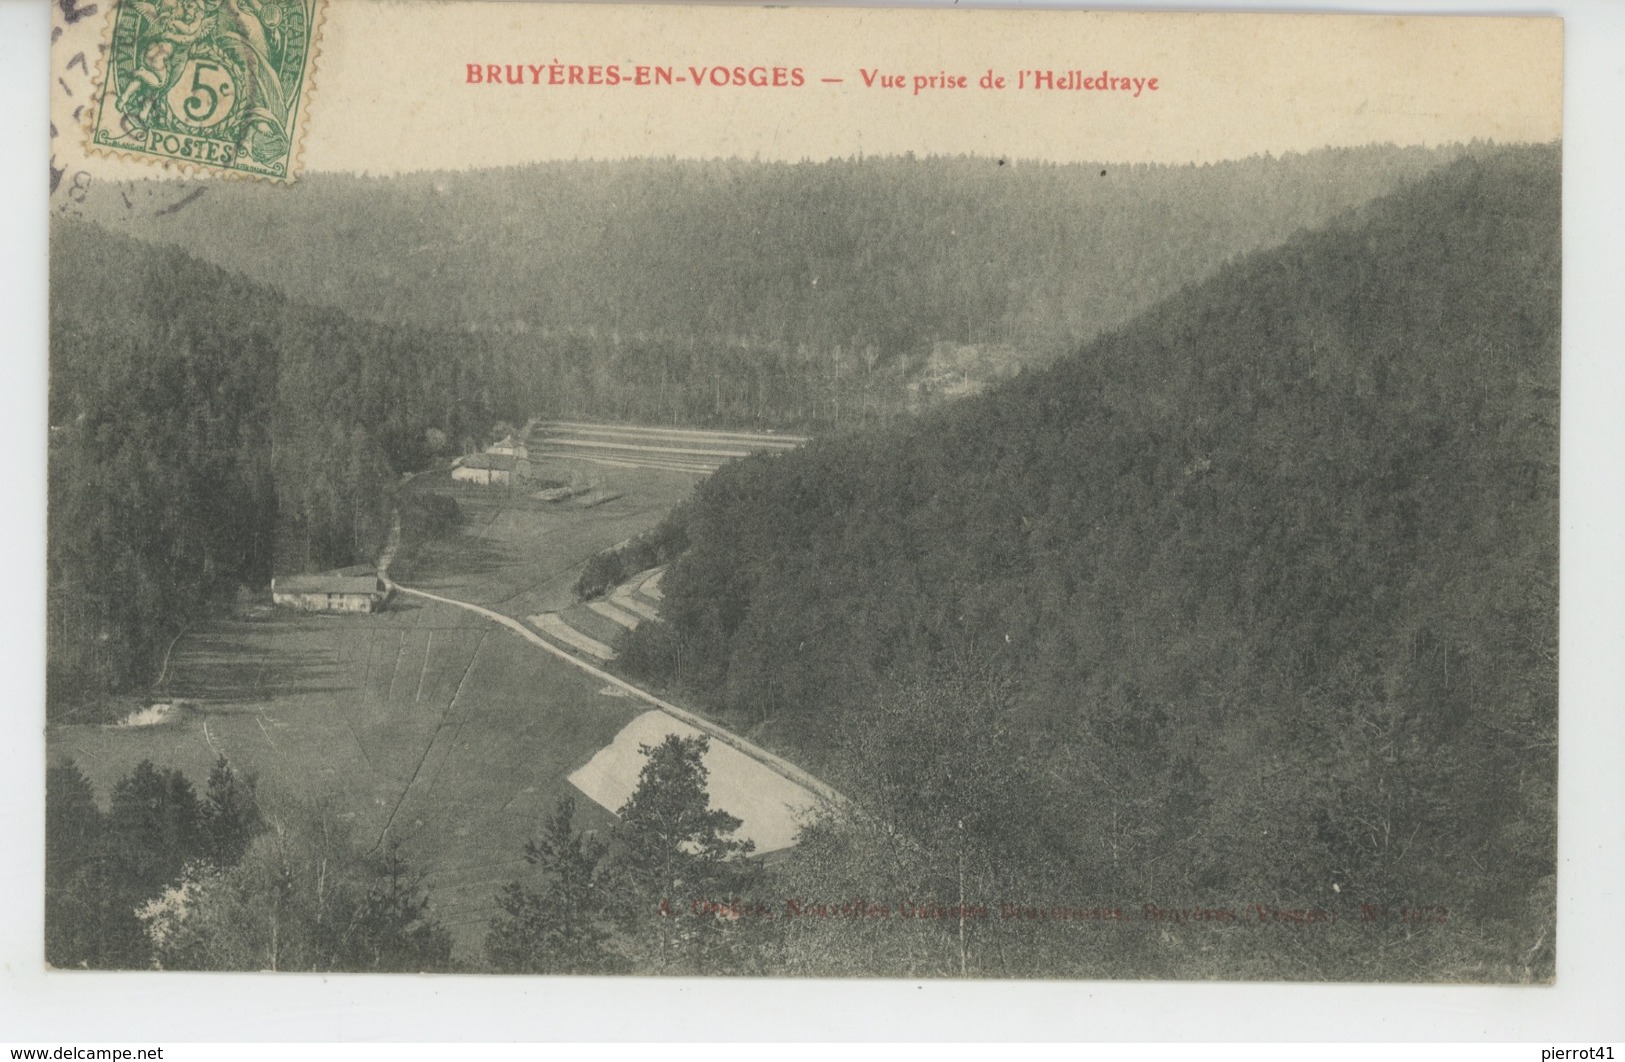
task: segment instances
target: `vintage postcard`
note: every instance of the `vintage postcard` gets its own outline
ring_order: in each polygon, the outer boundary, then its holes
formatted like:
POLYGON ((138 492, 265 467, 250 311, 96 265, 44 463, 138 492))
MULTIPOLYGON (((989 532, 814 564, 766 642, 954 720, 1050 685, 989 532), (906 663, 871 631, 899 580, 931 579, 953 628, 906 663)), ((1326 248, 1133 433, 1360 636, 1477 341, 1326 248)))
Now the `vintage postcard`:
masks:
POLYGON ((1560 19, 278 0, 77 0, 53 13, 45 961, 52 969, 1548 983, 1556 972, 1558 485, 1563 29, 1560 19))

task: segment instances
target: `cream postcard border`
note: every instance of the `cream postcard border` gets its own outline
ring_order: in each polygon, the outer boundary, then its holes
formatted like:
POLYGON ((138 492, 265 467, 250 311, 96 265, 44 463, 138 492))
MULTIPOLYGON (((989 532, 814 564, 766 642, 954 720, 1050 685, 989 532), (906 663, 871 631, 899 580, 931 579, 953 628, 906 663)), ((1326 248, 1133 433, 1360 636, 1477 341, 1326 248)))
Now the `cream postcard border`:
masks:
MULTIPOLYGON (((1544 12, 1567 18, 1565 187, 1564 454, 1560 955, 1557 986, 1550 989, 1138 984, 903 984, 693 983, 421 978, 152 977, 139 974, 43 975, 38 962, 43 763, 37 753, 43 686, 42 573, 44 529, 44 267, 47 68, 42 44, 49 11, 37 0, 0 9, 8 61, 0 71, 14 104, 13 150, 4 155, 4 232, 13 283, 6 286, 5 433, 18 460, 8 486, 14 517, 3 529, 22 606, 10 613, 4 653, 18 704, 5 717, 4 765, 10 813, 0 834, 15 857, 3 872, 4 894, 17 916, 0 923, 0 1024, 14 1036, 47 1042, 152 1040, 523 1039, 582 1036, 772 1036, 1077 1037, 1087 1039, 1578 1039, 1617 1036, 1622 934, 1616 893, 1625 871, 1619 826, 1625 813, 1617 756, 1625 741, 1619 691, 1625 683, 1621 527, 1625 527, 1619 469, 1625 461, 1620 412, 1625 376, 1617 350, 1617 288, 1625 266, 1618 240, 1625 218, 1616 189, 1625 167, 1617 109, 1625 94, 1625 27, 1610 0, 1570 0, 1544 12)), ((1430 11, 1522 13, 1514 4, 1434 2, 1430 11)), ((1355 10, 1393 10, 1367 1, 1355 10)))

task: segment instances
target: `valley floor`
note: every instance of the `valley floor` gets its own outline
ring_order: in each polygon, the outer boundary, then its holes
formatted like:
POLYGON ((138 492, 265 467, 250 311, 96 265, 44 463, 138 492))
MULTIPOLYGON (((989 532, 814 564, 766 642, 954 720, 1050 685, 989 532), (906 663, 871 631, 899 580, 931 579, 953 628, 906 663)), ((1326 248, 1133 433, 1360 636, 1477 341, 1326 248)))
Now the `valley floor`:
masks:
MULTIPOLYGON (((694 475, 684 470, 593 465, 542 457, 538 477, 590 478, 601 505, 549 504, 529 493, 426 482, 415 486, 452 492, 465 517, 458 533, 419 552, 410 570, 410 584, 444 600, 399 591, 377 615, 315 616, 254 605, 181 639, 165 693, 184 707, 151 727, 63 726, 47 735, 51 761, 74 758, 106 801, 113 785, 143 759, 182 770, 199 785, 219 756, 260 775, 268 789, 331 807, 364 849, 395 839, 412 867, 424 874, 434 913, 453 931, 458 955, 476 957, 500 886, 527 873, 521 852, 547 810, 565 794, 577 797, 579 827, 605 829, 635 783, 642 760, 636 745, 695 728, 573 662, 548 653, 463 602, 518 622, 552 611, 601 615, 574 603, 573 586, 582 565, 595 553, 651 527, 693 487, 694 475)), ((748 820, 743 833, 768 852, 793 841, 797 810, 815 802, 805 788, 730 745, 715 740, 710 758, 714 803, 748 820)))

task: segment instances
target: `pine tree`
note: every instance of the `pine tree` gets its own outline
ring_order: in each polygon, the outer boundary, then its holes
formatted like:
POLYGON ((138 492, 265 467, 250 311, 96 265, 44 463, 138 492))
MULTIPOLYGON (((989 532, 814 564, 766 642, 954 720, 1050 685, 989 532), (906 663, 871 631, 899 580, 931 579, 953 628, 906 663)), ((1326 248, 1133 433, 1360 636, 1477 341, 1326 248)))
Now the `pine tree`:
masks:
POLYGON ((375 881, 358 900, 342 933, 335 966, 344 970, 380 972, 423 972, 445 969, 450 961, 451 935, 430 913, 428 898, 393 842, 378 868, 375 881))
POLYGON ((618 812, 621 822, 614 831, 616 876, 626 883, 618 892, 632 905, 628 913, 637 930, 633 944, 647 948, 639 967, 650 971, 693 972, 735 966, 727 961, 727 926, 725 916, 696 911, 695 904, 713 903, 721 907, 738 898, 756 877, 757 866, 746 859, 754 850, 754 841, 733 838, 743 821, 722 809, 711 808, 707 789, 708 771, 703 761, 710 742, 704 734, 686 737, 670 734, 660 744, 639 746, 646 759, 636 790, 618 812))
POLYGON ((255 796, 256 778, 251 774, 239 777, 222 755, 211 770, 201 811, 204 855, 220 866, 229 867, 239 862, 252 839, 265 826, 255 796))
POLYGON ((123 889, 118 888, 119 876, 106 831, 106 819, 96 805, 93 786, 73 761, 48 768, 46 782, 46 822, 45 959, 57 968, 85 967, 100 968, 139 965, 145 961, 145 949, 140 927, 123 889))
POLYGON ((157 768, 150 760, 144 760, 114 787, 109 822, 113 840, 119 849, 131 896, 149 900, 177 878, 187 861, 199 855, 201 836, 201 807, 194 788, 179 769, 157 768))
POLYGON ((709 738, 702 734, 684 738, 671 733, 660 744, 639 746, 646 759, 636 790, 619 811, 621 822, 614 834, 621 847, 621 861, 637 881, 656 894, 667 897, 719 887, 730 890, 741 878, 741 858, 754 851, 754 842, 729 837, 744 823, 724 810, 711 808, 707 789, 708 771, 702 759, 709 749, 709 738))
POLYGON ((608 972, 614 964, 606 946, 611 937, 607 902, 598 871, 608 848, 593 836, 574 830, 575 800, 565 796, 545 820, 539 839, 526 843, 525 860, 540 871, 542 884, 538 890, 516 881, 506 886, 497 900, 503 913, 492 919, 486 943, 487 957, 501 971, 519 973, 569 973, 608 972))

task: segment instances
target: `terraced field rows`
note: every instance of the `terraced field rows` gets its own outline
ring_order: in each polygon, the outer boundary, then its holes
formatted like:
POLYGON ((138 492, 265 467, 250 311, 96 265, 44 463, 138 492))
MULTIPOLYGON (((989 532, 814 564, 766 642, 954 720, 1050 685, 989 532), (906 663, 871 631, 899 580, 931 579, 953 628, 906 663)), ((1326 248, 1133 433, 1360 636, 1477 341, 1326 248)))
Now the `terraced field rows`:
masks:
POLYGON ((702 475, 709 474, 728 461, 760 452, 784 452, 806 444, 806 437, 772 434, 693 430, 553 421, 540 423, 532 429, 528 446, 532 458, 553 457, 580 460, 609 467, 648 468, 702 475))
POLYGON ((606 599, 577 604, 561 611, 538 614, 527 617, 528 622, 554 642, 597 663, 604 663, 616 658, 615 642, 624 632, 635 629, 644 620, 658 620, 662 596, 658 587, 665 568, 657 568, 640 573, 614 589, 606 599))

